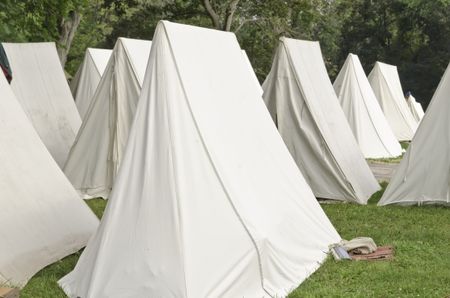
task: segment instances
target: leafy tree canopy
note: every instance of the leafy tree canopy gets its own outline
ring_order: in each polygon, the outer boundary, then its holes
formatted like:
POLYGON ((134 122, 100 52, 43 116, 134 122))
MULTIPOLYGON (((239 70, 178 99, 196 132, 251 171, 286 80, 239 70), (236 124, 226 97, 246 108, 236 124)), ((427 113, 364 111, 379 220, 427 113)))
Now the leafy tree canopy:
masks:
POLYGON ((346 57, 350 52, 358 55, 367 73, 377 60, 397 65, 405 91, 411 90, 422 103, 428 103, 450 59, 450 0, 174 0, 1 0, 0 5, 0 41, 58 41, 61 34, 61 24, 73 11, 83 16, 70 48, 66 70, 73 74, 79 65, 87 47, 113 47, 118 36, 151 40, 158 21, 162 19, 235 32, 242 46, 246 51, 260 80, 264 79, 270 69, 275 48, 281 36, 320 41, 326 65, 332 80, 336 76, 346 57))

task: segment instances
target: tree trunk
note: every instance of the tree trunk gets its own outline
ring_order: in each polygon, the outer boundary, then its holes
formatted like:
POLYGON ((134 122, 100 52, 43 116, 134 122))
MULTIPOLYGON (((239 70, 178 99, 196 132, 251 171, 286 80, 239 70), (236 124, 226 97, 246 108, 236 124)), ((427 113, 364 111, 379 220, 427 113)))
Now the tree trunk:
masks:
POLYGON ((231 2, 226 5, 225 11, 221 11, 217 12, 213 7, 210 0, 203 0, 203 5, 211 20, 214 27, 219 30, 227 31, 231 31, 232 22, 233 22, 234 13, 236 12, 237 6, 240 0, 231 0, 231 2))
POLYGON ((64 68, 67 58, 72 42, 81 20, 81 15, 75 11, 71 11, 68 17, 63 19, 60 24, 60 37, 58 43, 58 53, 61 63, 64 68))
POLYGON ((225 31, 231 31, 231 28, 233 20, 234 14, 237 8, 237 6, 240 0, 233 0, 230 4, 226 11, 227 12, 225 25, 224 30, 225 31))
POLYGON ((220 30, 221 28, 220 18, 212 6, 209 0, 204 0, 203 3, 204 6, 215 28, 220 30))

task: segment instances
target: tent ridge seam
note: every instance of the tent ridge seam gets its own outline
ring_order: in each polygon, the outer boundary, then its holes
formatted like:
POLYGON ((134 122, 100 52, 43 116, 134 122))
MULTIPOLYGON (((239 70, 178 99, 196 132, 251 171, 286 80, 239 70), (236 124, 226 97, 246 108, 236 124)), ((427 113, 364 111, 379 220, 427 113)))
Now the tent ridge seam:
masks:
POLYGON ((176 58, 173 49, 165 23, 163 27, 165 32, 165 33, 169 46, 174 62, 177 73, 184 96, 187 105, 194 124, 199 135, 202 144, 205 149, 207 157, 210 162, 216 176, 236 216, 246 232, 254 246, 257 255, 259 271, 260 275, 260 280, 262 288, 267 294, 273 297, 266 289, 264 285, 264 276, 262 267, 262 263, 261 254, 255 239, 246 225, 242 217, 239 213, 232 199, 230 194, 226 188, 224 182, 221 178, 218 171, 217 167, 214 162, 206 144, 205 139, 201 133, 198 123, 195 118, 185 87, 183 83, 176 58))

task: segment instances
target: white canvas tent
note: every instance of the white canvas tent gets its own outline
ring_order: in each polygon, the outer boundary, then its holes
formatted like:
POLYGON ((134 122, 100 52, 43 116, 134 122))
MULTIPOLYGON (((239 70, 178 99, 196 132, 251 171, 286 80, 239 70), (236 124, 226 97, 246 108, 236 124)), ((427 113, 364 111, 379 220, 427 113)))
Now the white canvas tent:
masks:
POLYGON ((262 97, 263 92, 262 88, 256 75, 252 65, 245 51, 246 50, 242 50, 243 56, 244 54, 245 61, 251 73, 252 75, 253 73, 253 79, 255 86, 260 90, 260 94, 262 97))
POLYGON ((342 108, 361 150, 365 158, 390 158, 398 156, 402 154, 402 149, 390 127, 380 107, 362 67, 357 55, 349 54, 333 85, 342 108))
POLYGON ((80 125, 81 121, 57 54, 55 43, 3 43, 6 52, 12 69, 14 73, 14 78, 11 86, 17 98, 43 142, 60 167, 63 167, 80 125))
POLYGON ((68 255, 77 251, 84 246, 97 227, 99 221, 78 196, 72 186, 46 149, 14 95, 2 73, 0 79, 0 212, 0 285, 22 286, 37 272, 46 266, 68 255))
POLYGON ((263 85, 265 102, 289 150, 317 198, 323 198, 349 201, 361 204, 365 204, 370 197, 379 187, 360 150, 336 96, 325 67, 318 42, 302 41, 282 37, 270 72, 263 85))
POLYGON ((129 131, 133 120, 140 93, 151 46, 151 41, 123 38, 119 38, 117 41, 103 76, 96 91, 63 170, 66 175, 83 198, 87 199, 95 197, 107 198, 111 189, 124 153, 129 131))
POLYGON ((399 141, 410 141, 414 135, 417 128, 417 123, 410 111, 405 100, 396 66, 391 65, 379 62, 376 62, 374 67, 368 77, 369 81, 381 107, 394 133, 399 141))
POLYGON ((90 104, 92 98, 103 74, 112 52, 112 50, 104 49, 88 48, 85 53, 84 59, 73 79, 71 82, 70 87, 76 103, 81 118, 83 119, 90 104))
POLYGON ((145 80, 124 160, 99 230, 91 240, 74 270, 59 282, 69 297, 177 297, 284 297, 317 269, 326 256, 328 245, 341 239, 319 205, 288 152, 271 120, 244 60, 236 37, 232 33, 164 22, 160 22, 156 29, 145 80))
POLYGON ((450 63, 433 97, 425 115, 407 151, 381 199, 378 204, 380 205, 397 204, 405 205, 422 204, 443 204, 450 205, 450 135, 449 131, 450 123, 450 63))
POLYGON ((422 107, 421 103, 417 102, 413 95, 409 95, 406 100, 409 108, 414 118, 417 122, 420 122, 422 119, 424 115, 424 111, 422 107))

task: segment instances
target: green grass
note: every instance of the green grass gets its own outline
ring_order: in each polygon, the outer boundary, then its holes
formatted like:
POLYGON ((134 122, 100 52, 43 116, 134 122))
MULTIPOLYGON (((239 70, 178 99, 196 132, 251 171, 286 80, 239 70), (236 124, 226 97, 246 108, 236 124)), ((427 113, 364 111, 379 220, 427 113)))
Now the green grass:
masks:
MULTIPOLYGON (((388 183, 382 182, 383 189, 372 196, 367 206, 362 206, 351 204, 339 204, 321 205, 342 237, 348 239, 360 236, 368 236, 373 238, 378 245, 393 245, 395 249, 395 256, 393 261, 344 261, 338 262, 328 258, 325 264, 288 297, 290 298, 305 297, 444 297, 450 296, 450 208, 438 207, 377 207, 376 204, 388 183)), ((75 265, 80 253, 77 253, 45 268, 33 277, 21 293, 21 298, 35 298, 66 297, 58 286, 56 281, 71 271, 75 265)), ((98 216, 102 215, 106 202, 100 199, 86 201, 98 216)))
POLYGON ((443 207, 430 206, 422 207, 401 207, 397 206, 377 207, 376 205, 388 183, 383 182, 381 191, 373 195, 367 206, 361 206, 350 204, 338 204, 322 206, 343 239, 349 239, 360 236, 368 236, 373 238, 378 245, 393 245, 395 249, 395 256, 393 261, 334 261, 330 256, 322 267, 289 296, 289 298, 306 297, 444 297, 450 296, 450 209, 443 207))
MULTIPOLYGON (((403 152, 401 156, 390 158, 382 158, 376 159, 370 158, 366 159, 370 162, 374 162, 389 163, 400 163, 403 157, 404 153, 403 152)), ((405 150, 406 151, 409 146, 410 142, 404 141, 402 142, 400 142, 401 148, 405 150)))
POLYGON ((100 220, 103 215, 103 213, 105 209, 107 201, 100 198, 95 199, 87 200, 85 201, 87 204, 100 220))
MULTIPOLYGON (((23 298, 48 298, 67 297, 57 284, 58 280, 70 272, 74 267, 82 251, 80 251, 63 259, 45 268, 36 274, 28 283, 21 292, 20 297, 23 298)), ((85 201, 88 205, 100 219, 106 206, 106 200, 100 199, 93 199, 85 201)))

